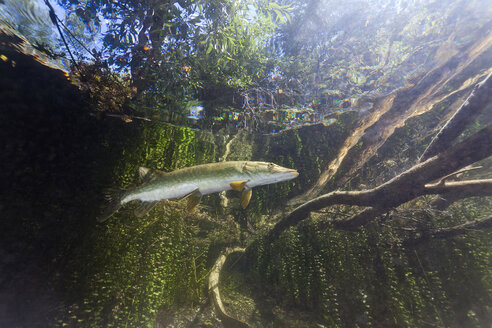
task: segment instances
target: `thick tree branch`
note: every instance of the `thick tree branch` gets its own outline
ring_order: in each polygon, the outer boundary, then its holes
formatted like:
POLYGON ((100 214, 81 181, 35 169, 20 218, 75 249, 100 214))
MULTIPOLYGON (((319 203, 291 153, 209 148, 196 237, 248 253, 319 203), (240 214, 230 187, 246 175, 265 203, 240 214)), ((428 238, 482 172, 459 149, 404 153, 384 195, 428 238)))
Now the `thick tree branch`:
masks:
POLYGON ((483 110, 492 104, 492 72, 481 82, 476 85, 470 95, 434 138, 428 146, 421 157, 419 162, 422 162, 451 146, 452 142, 461 134, 470 123, 474 121, 483 110))
POLYGON ((425 186, 432 191, 428 193, 440 194, 442 197, 433 202, 432 206, 439 210, 444 210, 453 203, 461 199, 476 196, 492 196, 492 179, 488 179, 486 180, 460 181, 461 182, 449 182, 442 185, 439 184, 435 185, 425 186))
POLYGON ((427 185, 425 185, 425 194, 440 194, 444 196, 457 194, 464 196, 461 198, 465 198, 475 196, 488 196, 492 195, 492 179, 484 179, 480 180, 476 180, 460 181, 449 182, 427 185))
POLYGON ((467 233, 471 230, 477 230, 492 229, 492 216, 490 216, 479 220, 469 222, 459 225, 447 228, 438 229, 424 233, 423 235, 417 238, 412 239, 408 239, 403 242, 403 246, 413 246, 431 239, 441 239, 459 235, 467 233))
MULTIPOLYGON (((311 211, 316 211, 328 206, 339 204, 364 206, 373 207, 347 220, 341 221, 336 221, 335 225, 340 228, 353 229, 368 222, 373 217, 422 195, 467 188, 463 184, 455 183, 445 183, 444 186, 427 185, 430 181, 435 181, 460 169, 492 155, 492 125, 489 125, 469 138, 448 149, 444 152, 425 161, 413 167, 385 183, 373 189, 361 191, 335 191, 321 196, 307 202, 293 210, 290 214, 279 221, 267 235, 267 240, 271 242, 277 238, 281 232, 305 219, 311 211)), ((489 184, 484 184, 487 191, 489 184)))
MULTIPOLYGON (((425 185, 422 195, 431 194, 440 194, 446 199, 454 201, 475 196, 492 196, 492 179, 463 181, 455 182, 445 182, 442 178, 438 184, 425 185)), ((390 208, 374 208, 368 208, 346 220, 333 221, 333 226, 339 229, 350 230, 354 230, 367 223, 372 219, 387 212, 390 208)))

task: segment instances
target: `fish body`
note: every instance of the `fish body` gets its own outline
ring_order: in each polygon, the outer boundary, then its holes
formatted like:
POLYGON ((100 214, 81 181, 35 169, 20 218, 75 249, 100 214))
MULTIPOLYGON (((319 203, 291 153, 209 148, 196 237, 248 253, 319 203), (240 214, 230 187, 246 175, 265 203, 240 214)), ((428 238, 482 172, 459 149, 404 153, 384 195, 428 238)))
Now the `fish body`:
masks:
POLYGON ((102 215, 99 221, 104 221, 125 204, 131 201, 137 200, 144 202, 142 210, 136 212, 137 216, 144 214, 158 201, 166 199, 188 198, 188 209, 193 209, 199 202, 203 195, 229 190, 235 190, 242 191, 241 201, 243 208, 247 206, 251 197, 251 189, 258 186, 289 180, 298 176, 298 172, 293 169, 284 168, 273 163, 250 161, 231 161, 198 165, 173 171, 168 173, 144 168, 139 169, 142 185, 131 190, 122 192, 115 197, 109 197, 112 204, 106 213, 102 215))

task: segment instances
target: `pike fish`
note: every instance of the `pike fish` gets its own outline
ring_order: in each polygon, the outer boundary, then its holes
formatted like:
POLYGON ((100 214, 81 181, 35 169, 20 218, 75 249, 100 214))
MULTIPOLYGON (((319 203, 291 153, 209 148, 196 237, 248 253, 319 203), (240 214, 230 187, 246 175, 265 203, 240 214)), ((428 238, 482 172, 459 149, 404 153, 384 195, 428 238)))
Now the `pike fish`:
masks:
POLYGON ((294 169, 284 168, 273 163, 252 161, 231 161, 205 164, 176 170, 168 173, 143 167, 139 167, 139 173, 142 184, 134 189, 109 193, 105 196, 109 202, 107 208, 97 220, 101 223, 109 218, 125 204, 135 200, 143 202, 135 211, 136 217, 141 217, 151 210, 156 203, 162 200, 183 198, 187 198, 187 208, 190 212, 198 205, 203 195, 229 190, 241 191, 241 204, 244 209, 250 202, 253 187, 290 180, 298 176, 298 172, 294 169))

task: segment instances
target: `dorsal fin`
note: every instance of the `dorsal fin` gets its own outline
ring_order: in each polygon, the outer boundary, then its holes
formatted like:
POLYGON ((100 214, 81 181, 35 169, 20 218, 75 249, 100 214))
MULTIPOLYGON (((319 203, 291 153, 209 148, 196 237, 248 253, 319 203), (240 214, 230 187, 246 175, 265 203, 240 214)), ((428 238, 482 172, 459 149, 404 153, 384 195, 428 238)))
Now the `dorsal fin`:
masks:
MULTIPOLYGON (((150 182, 154 180, 156 180, 155 179, 157 175, 157 171, 149 168, 143 167, 139 167, 138 171, 139 173, 139 179, 140 183, 150 182)), ((158 173, 162 173, 164 172, 160 172, 158 173)))

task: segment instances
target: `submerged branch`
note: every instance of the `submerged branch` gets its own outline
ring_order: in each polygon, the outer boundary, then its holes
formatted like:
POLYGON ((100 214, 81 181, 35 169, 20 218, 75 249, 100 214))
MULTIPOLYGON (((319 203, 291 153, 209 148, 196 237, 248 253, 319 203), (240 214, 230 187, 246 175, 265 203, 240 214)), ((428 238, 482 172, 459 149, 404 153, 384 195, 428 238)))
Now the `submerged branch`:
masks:
POLYGON ((460 169, 492 155, 492 124, 442 153, 414 166, 406 171, 385 183, 373 189, 360 191, 334 191, 311 200, 296 208, 288 215, 279 221, 267 235, 267 240, 271 242, 277 238, 283 231, 308 217, 309 213, 336 204, 354 205, 372 207, 347 220, 335 221, 335 226, 339 228, 354 229, 369 222, 372 218, 421 195, 454 192, 464 192, 464 190, 474 190, 483 188, 486 192, 490 192, 490 185, 488 180, 479 180, 475 183, 468 184, 461 182, 451 182, 435 185, 428 185, 429 182, 437 180, 460 169))
POLYGON ((218 258, 215 263, 209 276, 209 281, 208 285, 209 293, 211 300, 213 304, 214 310, 217 315, 223 323, 225 327, 238 328, 249 328, 250 326, 246 323, 230 316, 225 310, 224 306, 220 297, 219 286, 220 277, 220 273, 228 255, 235 252, 244 252, 246 249, 237 247, 235 248, 227 248, 218 258))
MULTIPOLYGON (((492 196, 492 179, 487 179, 485 180, 474 180, 454 182, 439 182, 438 184, 426 185, 421 195, 432 194, 439 194, 449 200, 455 201, 466 198, 477 196, 492 196)), ((353 230, 367 223, 372 219, 387 212, 390 208, 374 208, 368 208, 346 220, 333 221, 333 225, 335 228, 347 230, 353 230)))
POLYGON ((455 172, 445 176, 440 179, 436 184, 445 184, 443 183, 453 177, 456 177, 466 172, 468 172, 474 170, 482 169, 482 166, 472 167, 474 166, 469 166, 455 172))
POLYGON ((427 194, 440 194, 444 196, 457 195, 464 196, 460 198, 466 198, 474 196, 492 196, 492 179, 483 179, 481 180, 476 180, 458 181, 435 184, 425 186, 425 190, 427 194))
POLYGON ((479 230, 488 229, 492 228, 492 216, 491 216, 478 220, 464 223, 456 226, 428 231, 418 238, 408 239, 403 242, 403 245, 408 246, 413 246, 431 239, 441 239, 459 235, 467 233, 471 230, 479 230))
POLYGON ((492 196, 492 179, 488 179, 484 180, 463 181, 457 182, 449 182, 442 185, 431 185, 426 187, 431 190, 432 190, 434 194, 440 194, 442 197, 433 202, 433 207, 439 210, 444 210, 453 203, 459 200, 470 197, 477 196, 492 196))
POLYGON ((492 104, 492 72, 481 82, 476 85, 470 95, 434 138, 422 155, 420 159, 421 162, 437 154, 443 150, 451 146, 452 142, 461 134, 470 123, 474 121, 483 110, 492 104))

